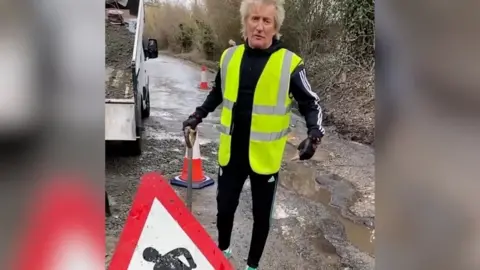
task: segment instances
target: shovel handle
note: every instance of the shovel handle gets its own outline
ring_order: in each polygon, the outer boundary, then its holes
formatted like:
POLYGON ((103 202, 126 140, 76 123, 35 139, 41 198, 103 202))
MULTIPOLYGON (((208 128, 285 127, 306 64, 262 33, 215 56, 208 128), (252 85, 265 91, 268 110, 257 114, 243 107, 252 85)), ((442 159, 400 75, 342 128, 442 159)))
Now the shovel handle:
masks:
POLYGON ((196 137, 196 133, 198 132, 194 129, 189 128, 191 127, 186 127, 184 130, 184 137, 187 148, 192 148, 195 143, 196 137))
POLYGON ((196 136, 197 131, 188 127, 187 126, 184 130, 184 134, 185 142, 187 147, 188 165, 188 169, 187 190, 187 196, 186 200, 187 204, 187 208, 191 211, 192 211, 192 205, 193 197, 192 184, 193 163, 192 159, 193 153, 193 145, 195 144, 196 136))

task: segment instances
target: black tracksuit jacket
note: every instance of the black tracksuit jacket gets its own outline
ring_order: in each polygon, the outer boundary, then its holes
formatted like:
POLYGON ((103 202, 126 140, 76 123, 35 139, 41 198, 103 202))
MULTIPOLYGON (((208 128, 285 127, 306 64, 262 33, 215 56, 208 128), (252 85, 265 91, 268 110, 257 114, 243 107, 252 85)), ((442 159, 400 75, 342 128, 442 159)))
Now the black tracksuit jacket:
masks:
MULTIPOLYGON (((231 159, 229 165, 242 166, 249 164, 248 152, 249 146, 249 138, 252 114, 253 102, 255 88, 261 74, 271 54, 283 47, 280 41, 274 40, 271 47, 265 50, 253 49, 245 43, 245 51, 241 63, 239 85, 239 91, 232 115, 232 126, 233 128, 231 150, 231 159)), ((290 87, 290 95, 297 101, 300 113, 305 117, 307 128, 309 132, 314 129, 319 129, 323 135, 325 131, 322 125, 322 112, 319 102, 318 96, 313 92, 309 83, 306 77, 306 71, 302 62, 295 69, 291 76, 290 87)), ((214 84, 203 105, 197 107, 195 113, 202 118, 206 117, 208 113, 212 112, 222 103, 223 99, 221 84, 220 68, 216 75, 214 84)))

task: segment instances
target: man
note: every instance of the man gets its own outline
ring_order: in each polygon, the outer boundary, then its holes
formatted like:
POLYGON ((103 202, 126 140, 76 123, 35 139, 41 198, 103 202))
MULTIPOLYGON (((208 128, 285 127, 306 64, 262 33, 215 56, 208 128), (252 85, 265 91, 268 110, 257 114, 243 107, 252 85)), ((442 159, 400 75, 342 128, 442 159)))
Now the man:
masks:
POLYGON ((244 0, 241 5, 242 30, 247 44, 229 48, 223 53, 214 86, 204 102, 183 124, 184 129, 188 127, 195 129, 202 120, 219 105, 223 103, 220 125, 221 130, 218 157, 219 165, 217 203, 218 210, 217 221, 219 247, 227 257, 231 257, 230 241, 235 212, 238 205, 240 194, 246 178, 250 177, 253 208, 254 224, 246 269, 257 269, 269 233, 270 221, 279 172, 289 129, 292 96, 298 103, 300 111, 305 118, 308 130, 308 137, 299 147, 299 156, 301 160, 310 159, 324 134, 321 109, 318 103, 318 96, 311 90, 301 58, 293 53, 283 48, 279 40, 279 31, 284 19, 284 9, 282 5, 273 0, 254 1, 244 0))

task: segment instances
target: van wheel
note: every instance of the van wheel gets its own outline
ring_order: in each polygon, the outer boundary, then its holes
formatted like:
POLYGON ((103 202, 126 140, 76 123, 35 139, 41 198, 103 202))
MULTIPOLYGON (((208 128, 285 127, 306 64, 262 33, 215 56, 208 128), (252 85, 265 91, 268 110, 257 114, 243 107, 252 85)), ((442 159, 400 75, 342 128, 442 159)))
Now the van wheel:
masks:
POLYGON ((149 92, 150 91, 146 90, 145 97, 145 108, 143 108, 143 101, 142 104, 142 113, 141 111, 142 117, 143 119, 148 118, 150 115, 150 105, 149 92))
POLYGON ((105 213, 106 217, 110 217, 112 213, 111 212, 110 202, 108 196, 107 192, 105 190, 105 213))

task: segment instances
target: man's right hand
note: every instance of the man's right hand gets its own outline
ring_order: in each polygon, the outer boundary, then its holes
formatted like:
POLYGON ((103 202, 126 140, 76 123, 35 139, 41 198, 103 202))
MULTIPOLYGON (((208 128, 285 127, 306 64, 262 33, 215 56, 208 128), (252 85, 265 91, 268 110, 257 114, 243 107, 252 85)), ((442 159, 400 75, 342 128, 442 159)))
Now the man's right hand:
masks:
POLYGON ((202 121, 202 119, 198 114, 194 113, 193 114, 189 116, 187 120, 185 120, 182 124, 182 130, 185 130, 186 127, 190 127, 192 129, 196 129, 197 125, 201 123, 202 121))

